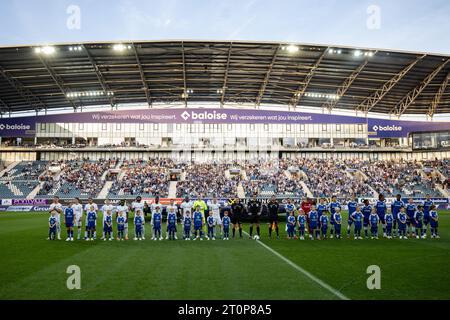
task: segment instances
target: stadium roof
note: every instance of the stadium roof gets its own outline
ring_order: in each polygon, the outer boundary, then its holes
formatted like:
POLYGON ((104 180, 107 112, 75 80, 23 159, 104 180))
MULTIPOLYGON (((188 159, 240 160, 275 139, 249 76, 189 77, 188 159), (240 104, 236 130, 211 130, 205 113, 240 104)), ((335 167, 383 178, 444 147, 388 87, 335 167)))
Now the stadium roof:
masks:
POLYGON ((356 110, 396 115, 450 113, 450 56, 444 55, 322 45, 233 41, 137 41, 116 43, 106 42, 77 44, 60 44, 52 46, 21 46, 0 48, 0 109, 2 113, 60 108, 79 108, 84 106, 147 103, 151 106, 160 103, 178 103, 203 102, 252 104, 258 107, 262 104, 288 105, 292 109, 301 106, 336 109, 356 110))

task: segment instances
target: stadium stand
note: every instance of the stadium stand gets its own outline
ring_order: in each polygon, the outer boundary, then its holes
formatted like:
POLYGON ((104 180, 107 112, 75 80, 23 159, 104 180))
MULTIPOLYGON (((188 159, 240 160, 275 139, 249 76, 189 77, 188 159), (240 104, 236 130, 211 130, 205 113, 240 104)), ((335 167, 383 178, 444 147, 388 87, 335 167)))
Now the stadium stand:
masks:
POLYGON ((0 178, 0 197, 8 199, 25 198, 36 188, 39 183, 38 180, 40 175, 43 174, 47 167, 47 161, 22 161, 16 165, 10 170, 4 173, 0 178))
POLYGON ((4 174, 0 179, 5 180, 21 181, 26 180, 36 180, 39 176, 41 174, 46 170, 47 165, 47 161, 23 161, 18 164, 12 169, 4 174))
POLYGON ((237 192, 237 188, 241 179, 239 176, 231 177, 226 175, 226 171, 230 169, 230 164, 216 163, 203 163, 197 164, 191 163, 193 164, 183 164, 182 167, 185 173, 185 177, 183 181, 178 182, 177 187, 177 196, 182 197, 186 196, 195 197, 202 194, 209 198, 214 196, 221 197, 234 197, 237 192))
POLYGON ((154 197, 158 196, 163 197, 168 197, 168 169, 174 166, 172 160, 160 160, 156 159, 147 161, 142 160, 130 161, 124 161, 121 167, 123 173, 118 178, 114 180, 111 188, 108 197, 112 199, 123 198, 133 198, 139 195, 143 197, 154 197))
POLYGON ((334 195, 340 195, 344 197, 348 197, 353 194, 355 194, 360 197, 373 197, 374 195, 366 183, 359 181, 346 172, 346 162, 335 160, 313 159, 305 159, 300 161, 298 165, 307 176, 306 183, 315 197, 330 197, 334 195))
POLYGON ((429 171, 433 171, 438 174, 435 176, 436 182, 436 183, 444 189, 449 189, 450 191, 450 161, 449 159, 437 160, 438 159, 431 161, 425 161, 424 164, 429 170, 429 171))
POLYGON ((169 195, 170 169, 177 169, 181 172, 176 185, 176 197, 188 196, 192 198, 202 195, 207 198, 215 196, 222 198, 234 197, 239 194, 239 189, 244 190, 244 196, 248 197, 255 193, 262 197, 268 198, 274 195, 280 198, 302 198, 309 194, 315 197, 330 197, 335 194, 341 197, 350 197, 353 193, 359 197, 375 198, 379 192, 390 198, 400 193, 403 197, 424 197, 427 193, 434 197, 443 197, 442 188, 449 189, 450 160, 431 161, 351 160, 297 158, 293 159, 282 159, 242 161, 239 165, 232 161, 194 163, 169 159, 135 160, 102 159, 95 161, 87 159, 65 160, 50 162, 43 161, 21 162, 0 177, 0 196, 7 199, 25 198, 41 183, 37 198, 48 198, 55 195, 61 198, 88 197, 97 197, 107 180, 111 183, 111 188, 105 192, 110 199, 133 198, 137 196, 152 198, 157 196, 165 198, 169 195))
POLYGON ((281 198, 302 197, 306 194, 299 183, 300 179, 292 177, 287 171, 288 167, 292 162, 286 160, 268 161, 261 159, 257 161, 247 162, 243 165, 246 171, 246 175, 248 179, 242 182, 245 191, 247 196, 251 196, 253 193, 257 193, 264 197, 270 197, 274 195, 281 198))
POLYGON ((109 160, 91 161, 88 159, 75 159, 77 160, 60 161, 59 163, 51 165, 58 165, 61 171, 56 176, 48 170, 41 179, 43 185, 37 196, 39 198, 44 198, 54 196, 58 196, 62 198, 72 198, 79 197, 81 198, 96 197, 102 188, 104 181, 101 179, 104 173, 115 166, 117 159, 109 160))
POLYGON ((422 165, 419 161, 401 161, 397 162, 391 161, 381 161, 369 162, 365 161, 360 164, 360 168, 369 178, 368 182, 378 193, 382 193, 389 197, 395 196, 396 194, 400 194, 405 197, 413 196, 414 197, 422 197, 429 193, 433 196, 441 196, 436 187, 434 179, 422 174, 421 175, 422 165))

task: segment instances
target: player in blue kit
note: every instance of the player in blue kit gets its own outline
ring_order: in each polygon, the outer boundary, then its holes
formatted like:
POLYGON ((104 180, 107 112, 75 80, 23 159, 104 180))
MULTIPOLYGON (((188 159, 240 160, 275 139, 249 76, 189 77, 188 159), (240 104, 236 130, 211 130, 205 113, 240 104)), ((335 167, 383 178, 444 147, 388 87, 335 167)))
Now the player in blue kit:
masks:
MULTIPOLYGON (((89 232, 87 224, 88 224, 87 213, 90 211, 95 211, 97 218, 98 208, 97 204, 93 202, 93 198, 89 197, 91 198, 88 198, 88 203, 84 205, 84 210, 86 213, 85 233, 85 240, 88 240, 89 238, 88 234, 89 232)), ((96 226, 95 224, 93 240, 94 239, 95 241, 96 237, 96 226)))
POLYGON ((104 237, 103 239, 105 242, 108 238, 110 242, 111 241, 113 240, 113 219, 112 212, 109 210, 107 210, 106 213, 105 217, 104 215, 103 228, 104 237))
POLYGON ((49 224, 48 222, 49 230, 48 240, 55 240, 56 238, 57 232, 57 228, 58 216, 57 218, 58 212, 55 210, 53 210, 49 219, 49 224))
POLYGON ((393 228, 394 218, 390 209, 389 208, 385 216, 386 230, 386 235, 387 239, 392 239, 392 232, 393 228))
POLYGON ((391 205, 391 211, 393 215, 394 221, 393 230, 393 232, 394 238, 397 234, 398 236, 398 213, 399 213, 401 208, 405 206, 404 202, 401 199, 401 195, 399 194, 396 195, 396 200, 393 201, 391 205))
POLYGON ((326 203, 325 198, 320 198, 319 203, 317 206, 317 209, 319 221, 320 221, 320 217, 322 216, 323 212, 327 210, 328 208, 327 204, 326 203))
POLYGON ((358 200, 355 194, 353 194, 351 200, 347 203, 348 209, 348 217, 347 234, 347 238, 349 238, 351 234, 351 226, 353 225, 353 221, 352 216, 354 212, 355 212, 358 205, 358 200))
POLYGON ((365 238, 368 239, 369 235, 368 236, 369 218, 372 213, 373 209, 373 208, 370 204, 368 199, 366 199, 363 201, 364 205, 361 211, 363 215, 363 223, 365 238))
POLYGON ((296 209, 295 203, 294 205, 291 200, 292 199, 287 199, 287 202, 285 206, 286 216, 286 224, 285 229, 287 233, 288 229, 288 220, 287 222, 289 215, 290 217, 290 212, 294 212, 296 209))
POLYGON ((380 219, 376 211, 377 210, 373 210, 369 217, 369 222, 371 230, 371 239, 378 239, 378 226, 380 219))
POLYGON ((305 240, 305 235, 307 220, 307 218, 303 210, 301 208, 299 211, 299 216, 298 214, 297 220, 299 235, 300 240, 305 240))
POLYGON ((336 212, 333 217, 335 222, 335 233, 336 239, 341 239, 341 235, 342 219, 342 215, 340 211, 341 210, 336 210, 336 212))
POLYGON ((383 194, 379 194, 379 196, 378 200, 375 204, 375 209, 377 214, 379 218, 379 220, 382 225, 383 237, 387 237, 386 230, 386 226, 385 217, 387 209, 387 207, 384 195, 383 194))
POLYGON ((73 236, 73 230, 75 219, 75 213, 70 204, 69 207, 65 208, 64 211, 65 224, 67 229, 67 237, 66 241, 74 241, 73 236))
POLYGON ((209 239, 215 240, 215 226, 216 222, 212 211, 210 211, 208 216, 206 220, 207 226, 207 240, 211 240, 209 239))
POLYGON ((223 240, 229 240, 229 231, 231 223, 231 217, 230 219, 228 210, 224 210, 224 215, 222 219, 223 235, 223 240))
POLYGON ((438 233, 439 219, 438 213, 437 213, 435 204, 430 207, 430 213, 429 211, 430 217, 430 224, 431 238, 435 238, 439 239, 440 237, 438 233))
POLYGON ((157 205, 152 213, 151 219, 151 223, 153 230, 153 240, 156 241, 159 239, 161 241, 163 240, 162 231, 161 233, 162 225, 162 215, 161 211, 160 206, 157 205))
POLYGON ((328 226, 330 222, 330 219, 328 215, 329 213, 328 211, 324 211, 321 216, 319 222, 320 220, 320 227, 321 231, 322 239, 326 240, 327 239, 328 231, 328 226))
POLYGON ((354 239, 356 240, 360 240, 362 239, 361 235, 361 231, 364 217, 361 211, 361 207, 362 206, 358 205, 355 212, 352 215, 352 219, 354 223, 354 239))
POLYGON ((193 212, 194 230, 194 240, 198 239, 203 240, 203 216, 199 206, 197 206, 194 213, 193 212))
POLYGON ((86 241, 93 241, 95 236, 96 228, 97 213, 94 208, 94 206, 89 206, 88 209, 86 218, 87 222, 86 227, 88 232, 87 233, 86 241))
POLYGON ((287 221, 287 227, 288 239, 294 239, 295 233, 295 229, 296 219, 293 211, 292 210, 289 214, 287 221))
POLYGON ((414 227, 415 225, 416 237, 418 239, 424 239, 426 238, 426 234, 423 234, 423 220, 424 214, 423 209, 424 211, 423 205, 418 205, 417 208, 417 210, 414 215, 413 219, 414 227))
POLYGON ((144 223, 144 219, 141 213, 141 210, 136 210, 136 215, 134 218, 135 231, 135 235, 134 240, 142 240, 143 237, 142 232, 142 228, 144 223))
POLYGON ((119 210, 116 221, 117 225, 117 240, 119 241, 123 241, 124 239, 124 234, 126 217, 125 217, 123 212, 119 210))
POLYGON ((333 217, 336 210, 337 209, 341 210, 341 206, 339 202, 338 203, 337 198, 336 196, 332 196, 331 201, 328 207, 328 210, 331 215, 330 220, 330 238, 333 238, 334 230, 334 222, 333 217))
POLYGON ((407 232, 409 235, 409 237, 415 237, 415 233, 414 218, 415 212, 417 211, 417 207, 414 203, 414 199, 409 197, 408 202, 406 205, 407 223, 407 232))
POLYGON ((407 239, 406 233, 407 227, 407 220, 408 218, 405 209, 405 207, 401 207, 397 217, 398 221, 398 225, 399 237, 401 239, 407 239))
POLYGON ((423 203, 424 210, 423 225, 423 229, 422 233, 426 236, 429 223, 430 223, 430 214, 431 206, 434 205, 433 200, 432 202, 430 194, 427 194, 426 197, 425 201, 423 203))
POLYGON ((185 210, 184 216, 183 219, 183 239, 187 241, 191 240, 191 234, 192 222, 192 218, 189 210, 185 210))
POLYGON ((174 208, 170 208, 170 210, 168 213, 167 220, 168 240, 176 240, 176 233, 177 229, 176 228, 177 220, 177 216, 175 211, 174 208))
POLYGON ((314 241, 314 237, 318 239, 320 239, 319 228, 318 213, 315 205, 313 205, 311 206, 311 210, 309 213, 309 226, 311 231, 310 235, 310 239, 314 241))

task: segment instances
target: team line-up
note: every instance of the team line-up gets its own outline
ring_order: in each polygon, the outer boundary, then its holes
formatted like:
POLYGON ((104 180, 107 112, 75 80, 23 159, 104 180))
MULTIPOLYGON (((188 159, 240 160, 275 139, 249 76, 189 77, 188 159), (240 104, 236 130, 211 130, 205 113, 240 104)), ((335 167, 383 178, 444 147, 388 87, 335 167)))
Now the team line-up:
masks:
MULTIPOLYGON (((134 214, 132 221, 134 228, 134 240, 145 240, 146 215, 150 217, 152 240, 163 240, 163 208, 166 210, 165 224, 166 240, 177 240, 177 226, 181 223, 184 241, 200 239, 215 240, 217 236, 224 240, 230 240, 230 228, 234 239, 238 232, 242 239, 242 219, 245 215, 250 219, 249 238, 260 239, 260 219, 262 212, 262 203, 255 194, 246 206, 237 197, 230 206, 223 207, 216 198, 206 202, 200 197, 192 202, 187 196, 178 207, 172 199, 167 206, 160 205, 158 197, 150 206, 139 196, 128 206, 124 199, 115 207, 107 199, 101 209, 103 216, 102 239, 112 241, 114 237, 114 225, 116 230, 116 239, 120 241, 128 240, 128 227, 130 214, 134 214), (256 233, 253 238, 253 227, 256 226, 256 233)), ((380 229, 384 238, 391 239, 397 237, 404 239, 410 238, 425 239, 429 229, 432 238, 438 238, 439 215, 429 194, 422 204, 416 205, 411 197, 405 204, 399 194, 389 207, 381 194, 373 205, 366 199, 360 203, 355 196, 347 202, 348 211, 346 236, 350 237, 353 229, 353 238, 357 240, 363 239, 362 234, 363 230, 365 238, 378 239, 380 229)), ((284 205, 286 213, 286 232, 289 239, 307 239, 316 240, 331 238, 341 239, 343 217, 341 212, 342 207, 334 195, 329 202, 324 198, 319 199, 318 203, 305 203, 299 207, 289 199, 284 205)), ((67 230, 67 241, 74 241, 74 228, 77 227, 77 239, 82 240, 83 215, 85 212, 85 222, 84 239, 91 242, 97 238, 97 224, 98 206, 91 199, 83 206, 77 197, 65 208, 55 196, 50 206, 49 231, 48 240, 61 239, 61 215, 64 215, 64 223, 67 230)), ((281 206, 273 196, 266 205, 269 219, 269 238, 274 230, 279 239, 278 216, 281 206)))

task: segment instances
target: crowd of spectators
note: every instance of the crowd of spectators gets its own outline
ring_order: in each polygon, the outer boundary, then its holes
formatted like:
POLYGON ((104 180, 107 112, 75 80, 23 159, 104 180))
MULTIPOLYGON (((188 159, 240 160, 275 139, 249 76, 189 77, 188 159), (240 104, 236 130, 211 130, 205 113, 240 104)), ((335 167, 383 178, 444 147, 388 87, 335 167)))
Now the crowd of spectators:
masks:
POLYGON ((421 175, 422 163, 417 161, 404 161, 406 160, 394 161, 389 161, 364 161, 358 164, 359 169, 369 178, 368 182, 378 193, 382 193, 388 197, 392 197, 399 193, 406 196, 423 196, 427 193, 436 191, 436 178, 431 175, 421 175))
POLYGON ((444 189, 450 189, 450 159, 445 159, 441 160, 436 159, 434 160, 425 161, 423 166, 433 170, 437 170, 440 174, 435 178, 437 179, 437 183, 444 189))
POLYGON ((306 174, 305 183, 308 187, 315 197, 330 197, 334 195, 338 195, 344 197, 349 197, 354 194, 363 197, 370 197, 374 195, 372 189, 363 180, 359 179, 350 172, 345 161, 334 159, 298 159, 297 162, 298 167, 306 174))
POLYGON ((26 180, 24 181, 32 180, 36 181, 41 174, 46 170, 47 166, 47 162, 41 161, 25 161, 27 162, 22 162, 16 165, 13 169, 8 172, 5 172, 1 178, 3 180, 26 180))
POLYGON ((110 197, 134 196, 159 197, 165 198, 169 196, 170 179, 177 180, 176 197, 188 196, 194 198, 201 194, 208 198, 214 197, 227 198, 238 196, 240 187, 247 197, 255 193, 267 197, 271 196, 300 198, 306 196, 306 190, 301 186, 306 185, 314 197, 330 197, 335 194, 341 197, 350 197, 353 193, 360 197, 374 197, 376 193, 381 193, 388 197, 394 197, 398 192, 404 196, 423 197, 427 192, 435 196, 441 196, 438 187, 449 188, 450 170, 450 160, 409 161, 405 160, 370 160, 357 159, 353 160, 292 158, 294 159, 259 159, 234 162, 230 161, 216 161, 203 163, 195 162, 178 162, 168 159, 134 160, 102 159, 95 161, 87 159, 64 160, 51 162, 40 161, 30 162, 22 162, 9 172, 4 173, 0 179, 15 181, 18 176, 21 180, 43 182, 38 196, 57 195, 71 197, 75 191, 84 196, 97 197, 107 180, 113 182, 109 192, 110 197), (176 176, 171 177, 173 168, 179 170, 176 176))
POLYGON ((209 198, 214 196, 221 197, 235 197, 237 193, 237 188, 241 179, 240 175, 229 176, 225 173, 233 165, 222 163, 213 162, 209 163, 191 163, 183 165, 183 170, 185 173, 185 179, 177 183, 177 196, 182 197, 186 196, 195 197, 201 194, 209 198))
POLYGON ((101 179, 105 171, 114 168, 117 162, 116 158, 111 160, 101 159, 97 161, 92 161, 88 159, 76 159, 72 160, 69 160, 54 162, 50 164, 51 167, 60 167, 60 172, 56 174, 52 171, 48 170, 47 173, 40 178, 41 182, 45 182, 38 195, 45 195, 49 193, 57 194, 61 196, 68 196, 76 192, 76 194, 92 197, 96 197, 103 187, 104 183, 101 179))
POLYGON ((292 161, 280 159, 273 159, 268 161, 264 159, 244 162, 242 166, 246 173, 247 178, 241 182, 247 196, 250 196, 255 193, 269 196, 273 194, 280 197, 303 197, 305 194, 299 179, 286 172, 292 161))
POLYGON ((113 197, 122 196, 136 196, 138 195, 152 197, 168 197, 169 179, 169 169, 174 167, 173 161, 166 159, 155 159, 151 160, 143 160, 123 161, 121 168, 124 172, 123 176, 117 177, 108 193, 113 197))

